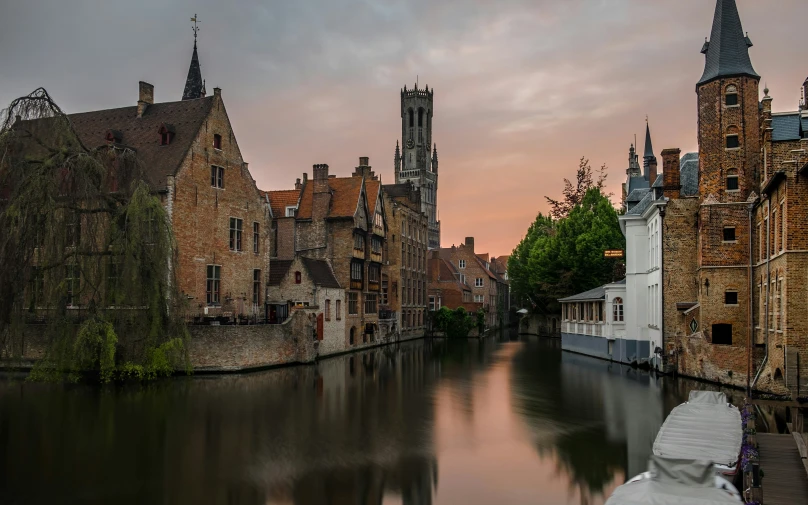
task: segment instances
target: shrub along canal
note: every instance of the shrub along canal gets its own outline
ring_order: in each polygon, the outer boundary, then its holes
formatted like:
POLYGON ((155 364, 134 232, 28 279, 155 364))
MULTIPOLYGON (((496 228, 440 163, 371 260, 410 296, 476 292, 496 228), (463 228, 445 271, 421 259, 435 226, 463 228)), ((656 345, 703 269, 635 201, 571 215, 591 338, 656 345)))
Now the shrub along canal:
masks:
MULTIPOLYGON (((314 364, 238 375, 201 375, 160 380, 146 385, 59 385, 30 383, 13 374, 0 377, 0 504, 226 504, 230 505, 363 503, 372 504, 517 504, 602 503, 614 488, 645 469, 654 438, 668 411, 686 399, 690 389, 719 389, 714 386, 650 374, 624 366, 560 351, 559 341, 505 335, 481 340, 423 340, 327 359, 314 364)), ((723 390, 737 406, 744 400, 742 391, 723 390)))

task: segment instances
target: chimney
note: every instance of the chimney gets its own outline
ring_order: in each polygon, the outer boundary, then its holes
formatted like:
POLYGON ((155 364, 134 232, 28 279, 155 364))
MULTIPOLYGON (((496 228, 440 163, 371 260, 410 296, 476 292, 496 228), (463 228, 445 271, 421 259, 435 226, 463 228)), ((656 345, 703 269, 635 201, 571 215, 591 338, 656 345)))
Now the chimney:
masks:
POLYGON ((221 88, 217 87, 215 87, 214 90, 214 96, 221 96, 221 88))
POLYGON ((465 240, 465 246, 471 248, 472 252, 474 251, 474 237, 466 237, 465 240))
POLYGON ((298 191, 302 189, 301 179, 299 178, 297 178, 295 184, 295 190, 299 190, 298 191))
POLYGON ((154 103, 154 86, 141 80, 139 83, 139 98, 137 104, 137 117, 141 118, 145 112, 148 106, 154 103))
POLYGON ((658 176, 658 163, 656 157, 655 157, 649 161, 649 185, 653 185, 656 180, 658 176))
POLYGON ((328 193, 329 189, 328 178, 329 180, 328 168, 329 168, 327 164, 317 164, 313 166, 313 179, 314 183, 313 190, 314 194, 328 193))
POLYGON ((673 199, 678 199, 680 196, 681 183, 680 182, 680 149, 666 149, 662 151, 663 163, 663 190, 664 196, 673 199))
POLYGON ((808 78, 806 78, 803 84, 803 93, 802 106, 802 110, 804 110, 808 109, 808 78))
POLYGON ((376 180, 377 178, 369 165, 369 157, 359 157, 359 165, 355 168, 355 172, 351 175, 354 177, 360 177, 364 176, 370 179, 376 180))

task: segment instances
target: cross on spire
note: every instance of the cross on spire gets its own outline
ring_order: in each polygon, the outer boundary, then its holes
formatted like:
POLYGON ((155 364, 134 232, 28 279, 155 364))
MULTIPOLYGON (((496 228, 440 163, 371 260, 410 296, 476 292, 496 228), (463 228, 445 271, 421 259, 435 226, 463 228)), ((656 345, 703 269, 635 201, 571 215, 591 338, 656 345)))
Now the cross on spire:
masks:
POLYGON ((196 13, 191 19, 191 20, 194 24, 195 25, 191 28, 194 34, 195 43, 196 45, 197 38, 197 34, 200 28, 199 28, 197 23, 200 22, 196 13))

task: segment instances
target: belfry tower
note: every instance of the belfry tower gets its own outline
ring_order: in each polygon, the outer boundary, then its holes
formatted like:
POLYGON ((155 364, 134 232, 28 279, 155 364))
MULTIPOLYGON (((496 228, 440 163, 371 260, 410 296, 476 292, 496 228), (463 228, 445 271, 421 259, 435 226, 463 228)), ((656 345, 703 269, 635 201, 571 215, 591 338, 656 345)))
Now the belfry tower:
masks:
POLYGON ((397 144, 395 154, 395 179, 397 184, 411 182, 420 190, 422 212, 429 218, 428 233, 428 247, 432 249, 440 247, 440 223, 437 212, 438 160, 436 145, 432 143, 432 126, 434 90, 429 90, 427 86, 420 90, 417 84, 412 90, 405 87, 401 90, 401 112, 402 126, 401 147, 397 144))

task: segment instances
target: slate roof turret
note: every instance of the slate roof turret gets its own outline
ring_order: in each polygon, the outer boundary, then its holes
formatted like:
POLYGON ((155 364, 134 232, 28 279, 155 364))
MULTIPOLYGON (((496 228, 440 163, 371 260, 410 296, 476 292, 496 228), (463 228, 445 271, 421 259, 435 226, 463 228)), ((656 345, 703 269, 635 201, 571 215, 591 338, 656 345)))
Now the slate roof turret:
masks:
POLYGON ((188 100, 202 98, 206 95, 204 82, 201 75, 201 70, 198 55, 196 42, 195 40, 191 63, 189 69, 183 94, 182 100, 188 100))
POLYGON ((706 60, 704 72, 698 83, 699 86, 721 77, 740 76, 761 77, 755 72, 750 59, 748 50, 752 45, 751 40, 744 34, 740 18, 735 0, 717 0, 710 40, 705 43, 701 52, 706 55, 706 60))

